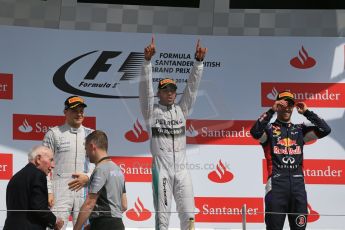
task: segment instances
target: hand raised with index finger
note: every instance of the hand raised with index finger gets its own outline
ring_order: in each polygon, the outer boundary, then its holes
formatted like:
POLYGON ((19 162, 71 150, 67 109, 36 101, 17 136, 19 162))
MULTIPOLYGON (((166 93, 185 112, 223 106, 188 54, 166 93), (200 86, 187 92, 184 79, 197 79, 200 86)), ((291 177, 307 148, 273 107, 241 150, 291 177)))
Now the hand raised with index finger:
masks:
POLYGON ((155 49, 154 36, 152 36, 151 42, 146 48, 145 46, 144 52, 144 56, 145 60, 150 61, 152 57, 155 53, 155 49))
POLYGON ((207 48, 203 48, 200 44, 200 39, 198 39, 196 47, 195 58, 198 61, 203 61, 205 57, 207 52, 207 48))

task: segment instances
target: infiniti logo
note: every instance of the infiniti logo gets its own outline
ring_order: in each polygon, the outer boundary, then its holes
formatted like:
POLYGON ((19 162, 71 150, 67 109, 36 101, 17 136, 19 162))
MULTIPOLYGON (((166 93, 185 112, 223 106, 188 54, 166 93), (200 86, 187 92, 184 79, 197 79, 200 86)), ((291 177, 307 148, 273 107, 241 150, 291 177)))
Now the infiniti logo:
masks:
POLYGON ((286 156, 282 158, 283 163, 288 164, 289 163, 290 164, 294 164, 295 163, 295 159, 293 157, 289 156, 286 156))

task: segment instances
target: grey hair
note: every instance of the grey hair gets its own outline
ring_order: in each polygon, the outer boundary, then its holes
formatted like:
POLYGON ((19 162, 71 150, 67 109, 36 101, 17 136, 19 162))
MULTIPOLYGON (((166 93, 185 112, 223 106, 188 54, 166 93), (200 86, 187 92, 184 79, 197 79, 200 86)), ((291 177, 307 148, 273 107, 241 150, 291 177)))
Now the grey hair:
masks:
POLYGON ((50 151, 51 151, 48 147, 41 145, 37 145, 39 146, 34 146, 30 151, 28 154, 28 159, 30 162, 34 160, 35 160, 35 158, 39 155, 45 155, 50 151))

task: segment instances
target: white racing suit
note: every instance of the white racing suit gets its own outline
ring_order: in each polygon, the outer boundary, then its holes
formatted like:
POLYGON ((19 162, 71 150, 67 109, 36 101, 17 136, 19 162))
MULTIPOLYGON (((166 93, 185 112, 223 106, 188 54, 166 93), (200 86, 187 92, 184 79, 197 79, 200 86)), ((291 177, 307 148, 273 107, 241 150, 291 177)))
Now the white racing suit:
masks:
POLYGON ((93 131, 92 129, 82 126, 78 128, 73 128, 66 124, 61 126, 57 126, 49 129, 44 138, 43 145, 48 147, 53 150, 54 155, 55 167, 52 174, 52 179, 48 181, 48 192, 54 194, 55 203, 52 210, 56 216, 62 218, 64 222, 64 226, 63 229, 66 229, 71 211, 74 211, 72 215, 73 219, 73 223, 75 223, 81 207, 87 194, 86 187, 77 192, 69 190, 68 183, 73 180, 72 175, 74 173, 85 173, 90 178, 91 175, 94 168, 94 164, 90 163, 88 158, 86 157, 85 146, 85 137, 93 131))
POLYGON ((182 230, 189 229, 190 218, 194 218, 194 211, 195 207, 192 183, 190 174, 187 169, 186 146, 186 119, 196 99, 198 86, 200 82, 203 69, 203 63, 195 61, 184 92, 179 102, 170 106, 165 106, 158 104, 154 104, 154 96, 152 82, 152 64, 145 60, 142 69, 142 78, 139 85, 139 94, 142 113, 148 129, 150 133, 150 143, 151 153, 153 157, 152 174, 153 197, 156 214, 155 223, 155 230, 168 230, 170 215, 172 195, 174 196, 175 201, 180 220, 180 226, 182 230))

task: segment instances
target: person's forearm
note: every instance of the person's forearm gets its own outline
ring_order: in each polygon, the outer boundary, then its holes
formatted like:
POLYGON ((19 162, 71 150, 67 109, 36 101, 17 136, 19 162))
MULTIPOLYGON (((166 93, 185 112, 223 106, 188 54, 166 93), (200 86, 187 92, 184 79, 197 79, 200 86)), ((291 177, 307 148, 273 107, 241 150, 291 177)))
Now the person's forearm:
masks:
POLYGON ((273 115, 275 112, 271 109, 268 110, 268 111, 261 115, 259 119, 255 122, 250 131, 250 132, 253 137, 253 138, 257 139, 261 138, 264 133, 264 131, 267 125, 271 119, 273 115))
POLYGON ((145 61, 142 67, 141 72, 141 78, 139 84, 139 98, 141 111, 146 123, 149 119, 150 119, 153 108, 154 99, 154 95, 152 83, 152 66, 151 62, 147 61, 145 61))
POLYGON ((313 112, 309 110, 306 110, 303 115, 313 124, 315 125, 315 131, 319 139, 320 138, 327 136, 331 131, 331 129, 324 119, 322 119, 317 115, 313 112))
POLYGON ((81 230, 83 225, 89 217, 93 208, 93 207, 89 205, 84 203, 81 208, 78 216, 77 221, 73 229, 74 230, 81 230))

